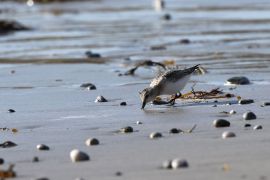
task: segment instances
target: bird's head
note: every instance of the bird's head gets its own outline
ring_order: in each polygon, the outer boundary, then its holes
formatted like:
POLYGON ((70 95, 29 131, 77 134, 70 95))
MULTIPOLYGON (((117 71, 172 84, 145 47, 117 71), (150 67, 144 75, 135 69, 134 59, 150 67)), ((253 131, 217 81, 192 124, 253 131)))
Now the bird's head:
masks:
POLYGON ((143 91, 139 92, 142 103, 142 105, 141 109, 144 109, 145 105, 149 102, 153 101, 156 97, 155 89, 150 87, 149 88, 145 88, 143 91))

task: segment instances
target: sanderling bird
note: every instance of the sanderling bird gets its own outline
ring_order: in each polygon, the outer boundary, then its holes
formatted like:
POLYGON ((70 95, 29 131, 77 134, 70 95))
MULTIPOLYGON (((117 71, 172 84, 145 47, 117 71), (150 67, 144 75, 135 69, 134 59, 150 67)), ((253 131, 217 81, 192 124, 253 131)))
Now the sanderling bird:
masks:
POLYGON ((141 109, 144 109, 145 105, 149 102, 153 101, 157 96, 162 95, 174 95, 177 97, 181 97, 181 95, 180 91, 184 88, 188 81, 192 73, 197 69, 199 69, 199 65, 198 65, 182 70, 172 70, 165 72, 159 76, 155 78, 154 78, 149 87, 140 92, 140 97, 142 101, 142 105, 141 109))
POLYGON ((160 11, 164 9, 165 7, 165 1, 163 0, 153 0, 153 5, 156 11, 160 11))

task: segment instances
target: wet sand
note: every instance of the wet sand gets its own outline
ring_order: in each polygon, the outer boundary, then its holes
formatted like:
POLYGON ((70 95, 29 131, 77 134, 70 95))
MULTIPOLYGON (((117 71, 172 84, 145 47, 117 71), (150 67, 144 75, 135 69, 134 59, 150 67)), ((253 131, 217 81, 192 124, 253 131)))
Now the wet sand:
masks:
MULTIPOLYGON (((269 107, 260 107, 263 101, 268 100, 267 93, 270 89, 270 84, 260 85, 251 77, 254 84, 239 87, 231 92, 226 86, 218 86, 226 91, 247 98, 253 98, 256 103, 248 105, 226 105, 228 100, 221 100, 217 107, 212 107, 213 103, 209 102, 198 103, 182 101, 178 101, 174 107, 148 105, 146 109, 142 112, 138 95, 138 91, 145 87, 148 80, 140 80, 133 77, 118 77, 115 73, 108 70, 106 65, 20 65, 2 68, 0 89, 3 100, 1 102, 2 127, 16 128, 20 131, 15 134, 3 131, 1 141, 10 140, 18 144, 17 148, 1 149, 1 157, 5 159, 6 165, 16 163, 15 169, 18 174, 18 179, 26 179, 43 176, 53 179, 74 179, 79 176, 88 179, 115 179, 115 172, 120 171, 124 174, 122 178, 135 179, 162 179, 166 178, 175 179, 181 178, 188 179, 200 178, 209 179, 213 178, 226 179, 259 179, 263 176, 268 176, 269 162, 267 158, 269 154, 269 141, 270 135, 267 130, 270 126, 269 119, 270 114, 269 107), (159 169, 164 160, 177 157, 187 159, 190 164, 190 168, 181 170, 169 170, 159 169), (75 148, 81 149, 90 155, 92 161, 79 163, 71 163, 68 153, 75 148), (257 114, 258 119, 249 122, 253 125, 259 124, 263 126, 262 130, 255 131, 250 128, 244 128, 245 122, 242 118, 242 114, 250 109, 257 114), (231 127, 219 129, 212 127, 212 121, 219 118, 225 118, 231 122, 231 127), (168 134, 171 128, 190 129, 196 123, 197 127, 191 134, 168 134), (101 144, 95 147, 87 147, 83 142, 90 137, 95 137, 99 139, 101 144), (97 90, 83 90, 78 86, 85 82, 92 82, 97 86, 97 90), (132 126, 136 132, 129 134, 120 134, 115 132, 124 126, 132 126), (236 133, 236 138, 222 140, 221 135, 226 129, 236 133), (149 134, 156 131, 163 133, 164 137, 158 140, 149 140, 149 134), (52 149, 47 152, 39 152, 35 146, 41 143, 48 145, 52 149), (106 103, 94 103, 95 97, 101 94, 110 101, 106 103), (224 115, 219 112, 236 110, 236 115, 224 115), (222 171, 223 164, 228 164, 231 168, 226 172, 222 171), (31 163, 33 156, 38 156, 41 162, 31 163), (126 101, 128 105, 123 107, 119 105, 121 101, 126 101), (11 108, 17 111, 11 114, 6 111, 11 108), (13 69, 17 70, 15 74, 8 74, 13 69), (142 121, 143 125, 136 125, 136 121, 142 121), (99 81, 94 77, 99 74, 99 81), (22 89, 15 87, 30 87, 22 89), (110 78, 110 84, 106 83, 110 78)), ((200 82, 196 85, 196 89, 211 89, 217 86, 205 81, 215 75, 217 80, 222 83, 228 75, 209 74, 202 76, 193 76, 192 80, 200 82)), ((190 82, 184 92, 188 92, 194 83, 190 82)))
MULTIPOLYGON (((170 22, 160 20, 161 14, 156 14, 144 0, 133 3, 125 3, 119 0, 114 5, 105 0, 103 4, 95 3, 91 6, 85 6, 74 3, 58 6, 64 12, 59 14, 59 9, 52 11, 52 5, 46 5, 30 10, 23 7, 15 11, 14 18, 20 22, 36 29, 29 32, 20 32, 0 37, 0 58, 4 60, 0 66, 0 99, 1 127, 15 128, 19 131, 14 134, 9 131, 0 132, 2 142, 9 140, 15 142, 18 146, 4 149, 0 148, 0 158, 4 158, 5 162, 1 169, 7 168, 9 164, 14 164, 18 179, 33 179, 46 176, 50 179, 75 179, 79 177, 86 179, 221 179, 269 179, 269 156, 270 138, 269 107, 261 107, 262 101, 270 101, 268 93, 270 89, 268 42, 269 20, 268 3, 236 2, 225 2, 219 5, 189 1, 187 4, 167 7, 173 18, 170 22), (246 99, 250 98, 255 100, 254 104, 238 105, 235 98, 219 100, 217 107, 213 107, 213 100, 200 102, 177 100, 176 105, 172 107, 147 105, 146 109, 142 111, 138 92, 147 86, 155 75, 153 71, 142 68, 133 76, 119 76, 115 70, 126 71, 135 61, 148 58, 158 61, 172 59, 184 67, 200 63, 210 72, 201 76, 195 74, 182 93, 189 92, 195 82, 195 90, 210 90, 217 87, 246 99), (161 169, 162 161, 175 158, 185 158, 191 166, 187 169, 171 170, 161 169), (248 77, 252 83, 232 90, 223 85, 228 78, 239 75, 248 77), (77 148, 89 154, 92 159, 88 162, 72 163, 69 157, 70 151, 77 148), (263 125, 262 131, 244 127, 245 122, 241 115, 248 110, 254 111, 258 118, 247 123, 263 125), (85 50, 94 50, 103 56, 101 65, 84 58, 85 50), (213 127, 212 121, 219 118, 225 118, 231 122, 231 127, 219 129, 213 127), (198 127, 191 133, 173 135, 169 133, 170 128, 190 129, 195 123, 198 127), (84 143, 88 137, 97 137, 101 144, 95 147, 87 147, 84 143), (228 130, 235 132, 237 137, 229 139, 221 139, 221 133, 228 130), (132 126, 136 132, 129 134, 116 133, 119 129, 126 126, 132 126), (89 91, 80 88, 81 83, 94 83, 98 89, 89 91), (149 140, 149 133, 159 131, 164 137, 157 140, 149 140), (36 150, 36 144, 47 144, 51 150, 44 152, 36 150), (157 51, 150 51, 151 45, 165 45, 167 50, 157 51), (110 101, 106 103, 94 103, 97 95, 102 95, 110 101), (191 44, 178 44, 179 39, 190 38, 191 44), (225 115, 220 112, 234 109, 237 113, 233 115, 225 115), (39 156, 40 162, 35 163, 31 162, 34 156, 39 156), (115 176, 116 171, 123 172, 122 178, 115 176), (121 101, 126 101, 128 106, 119 106, 121 101), (16 113, 8 113, 8 109, 15 109, 16 113), (143 125, 136 125, 136 121, 142 121, 143 125), (40 15, 33 17, 34 11, 40 15), (123 60, 130 56, 131 61, 123 60), (223 170, 224 163, 228 169, 223 170), (128 68, 122 65, 128 63, 128 68), (233 105, 226 105, 231 101, 233 105)), ((9 17, 12 10, 0 14, 1 18, 9 17)), ((10 10, 11 4, 5 3, 3 7, 10 10)))

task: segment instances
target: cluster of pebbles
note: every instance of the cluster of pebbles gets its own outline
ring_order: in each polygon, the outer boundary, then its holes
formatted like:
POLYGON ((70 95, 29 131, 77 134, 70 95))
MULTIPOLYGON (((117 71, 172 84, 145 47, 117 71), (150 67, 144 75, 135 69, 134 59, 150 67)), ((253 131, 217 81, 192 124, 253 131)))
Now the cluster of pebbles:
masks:
MULTIPOLYGON (((250 80, 247 77, 241 76, 237 77, 233 77, 228 79, 226 83, 226 84, 233 85, 246 85, 251 84, 250 80)), ((230 127, 231 123, 230 121, 223 119, 218 119, 213 121, 213 126, 217 128, 221 128, 230 127)), ((244 121, 245 122, 258 119, 255 113, 251 111, 246 111, 248 112, 243 113, 242 117, 244 121)), ((236 135, 234 132, 230 131, 224 131, 222 134, 222 138, 225 139, 229 138, 236 137, 236 135)), ((238 102, 239 105, 247 105, 251 104, 255 102, 253 99, 240 99, 238 102)), ((254 130, 258 130, 263 129, 262 125, 254 125, 253 128, 254 130)), ((236 114, 236 111, 232 110, 230 112, 226 112, 224 113, 229 114, 231 115, 236 114)), ((270 102, 265 102, 260 106, 262 107, 266 107, 264 106, 270 105, 270 102)), ((252 126, 251 124, 247 123, 246 122, 243 127, 248 128, 252 126)))
MULTIPOLYGON (((184 169, 189 167, 189 162, 185 159, 176 158, 171 160, 165 160, 162 164, 162 169, 184 169)), ((73 163, 89 161, 91 160, 90 156, 85 152, 78 149, 74 149, 70 151, 70 159, 73 163)), ((258 119, 255 113, 251 111, 246 111, 248 112, 243 113, 242 118, 245 123, 244 127, 247 128, 252 127, 252 125, 246 122, 248 122, 258 119)), ((212 124, 216 128, 222 129, 223 128, 229 128, 233 124, 229 120, 223 119, 215 119, 212 124)), ((232 84, 243 85, 250 84, 250 82, 247 78, 243 77, 237 77, 228 79, 228 83, 232 84)), ((96 146, 100 144, 99 140, 96 138, 88 138, 85 142, 85 146, 96 146)), ((129 134, 135 132, 132 126, 127 126, 119 129, 118 133, 129 134)), ((227 130, 222 133, 221 138, 224 139, 232 138, 236 137, 236 133, 231 131, 227 130)), ((184 131, 180 129, 175 128, 169 129, 169 134, 176 134, 188 132, 191 133, 195 129, 196 125, 189 131, 184 131)), ((153 132, 149 134, 149 139, 159 139, 165 136, 160 132, 153 132)), ((89 90, 96 90, 96 86, 91 83, 85 83, 79 87, 89 90)), ((254 103, 254 99, 242 99, 237 103, 240 105, 248 105, 254 103)), ((47 151, 51 150, 50 146, 43 144, 39 144, 35 147, 40 151, 47 151)), ((0 145, 0 147, 5 148, 17 146, 18 145, 10 141, 6 141, 0 145)), ((97 103, 108 102, 108 100, 102 96, 98 96, 95 101, 97 103)), ((222 112, 229 115, 234 115, 238 113, 234 110, 230 110, 229 112, 222 112)), ((263 129, 262 125, 254 125, 252 129, 259 130, 263 129)), ((39 162, 39 158, 36 156, 32 158, 32 162, 39 162)), ((264 107, 270 105, 270 102, 265 102, 260 106, 264 107)), ((114 174, 117 176, 122 176, 122 172, 118 171, 114 174)), ((125 102, 121 102, 120 105, 125 106, 128 104, 125 102)), ((0 158, 0 165, 4 163, 4 159, 0 158)), ((14 114, 15 110, 11 109, 10 108, 9 112, 14 114)), ((137 121, 136 124, 140 125, 144 124, 140 121, 137 121)), ((40 179, 49 179, 44 177, 45 178, 37 178, 40 179)), ((82 178, 77 178, 78 180, 80 179, 82 180, 82 178)))

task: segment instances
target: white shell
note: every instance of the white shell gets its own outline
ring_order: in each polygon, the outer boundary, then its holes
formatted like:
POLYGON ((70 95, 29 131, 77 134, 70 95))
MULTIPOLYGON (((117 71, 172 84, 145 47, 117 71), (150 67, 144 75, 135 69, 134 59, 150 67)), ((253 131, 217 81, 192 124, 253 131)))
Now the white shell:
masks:
POLYGON ((70 157, 72 162, 86 161, 90 160, 90 157, 85 153, 77 149, 75 149, 70 152, 70 157))

